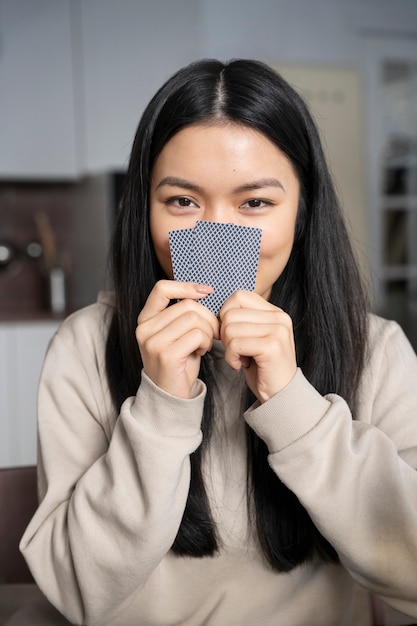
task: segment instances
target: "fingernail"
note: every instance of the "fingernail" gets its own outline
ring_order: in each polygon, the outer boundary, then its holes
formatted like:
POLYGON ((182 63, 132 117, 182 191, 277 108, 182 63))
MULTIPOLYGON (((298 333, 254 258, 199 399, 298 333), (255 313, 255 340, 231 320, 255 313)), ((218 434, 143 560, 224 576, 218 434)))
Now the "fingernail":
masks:
POLYGON ((197 293, 206 294, 206 295, 212 293, 214 288, 208 285, 195 284, 195 291, 196 289, 197 293))

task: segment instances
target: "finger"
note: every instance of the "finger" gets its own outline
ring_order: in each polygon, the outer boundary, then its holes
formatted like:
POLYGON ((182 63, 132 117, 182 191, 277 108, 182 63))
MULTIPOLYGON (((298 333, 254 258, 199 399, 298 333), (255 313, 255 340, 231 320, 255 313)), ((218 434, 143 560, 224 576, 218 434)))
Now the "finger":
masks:
POLYGON ((235 308, 238 309, 248 308, 253 309, 261 309, 265 310, 278 308, 276 306, 270 303, 261 296, 255 293, 242 290, 240 290, 233 293, 225 302, 220 310, 219 317, 222 320, 225 314, 230 310, 235 308))
POLYGON ((274 306, 271 307, 262 309, 260 308, 230 308, 223 313, 221 321, 223 327, 229 324, 240 323, 246 322, 245 323, 258 325, 269 324, 273 325, 277 324, 292 325, 291 317, 281 309, 274 306))
MULTIPOLYGON (((157 355, 157 361, 159 362, 161 370, 174 368, 186 362, 189 356, 193 354, 202 355, 210 350, 212 343, 212 336, 208 334, 202 329, 197 329, 193 328, 184 333, 176 339, 165 344, 164 350, 160 351, 156 349, 157 355)), ((153 337, 148 341, 148 347, 150 352, 154 352, 154 345, 157 349, 157 338, 153 337)))
POLYGON ((226 345, 232 340, 236 339, 237 340, 247 338, 255 338, 271 337, 272 339, 277 335, 281 340, 288 338, 290 335, 289 329, 283 325, 278 325, 275 323, 254 323, 251 321, 243 321, 231 322, 221 325, 221 341, 226 345))
POLYGON ((221 340, 226 346, 229 339, 238 336, 248 336, 261 337, 267 335, 273 336, 281 327, 287 331, 289 337, 293 336, 292 318, 286 313, 280 309, 274 307, 270 310, 252 309, 231 309, 226 312, 221 320, 220 333, 221 340))
POLYGON ((248 365, 246 358, 242 361, 241 357, 251 357, 258 361, 261 354, 268 360, 272 358, 276 359, 278 354, 283 354, 293 355, 295 348, 295 344, 291 318, 286 313, 278 311, 273 314, 267 312, 262 323, 254 323, 250 318, 254 315, 260 317, 259 312, 250 312, 243 310, 244 315, 236 321, 229 320, 234 315, 233 311, 229 312, 226 323, 222 324, 220 331, 221 340, 226 350, 225 358, 236 364, 240 361, 244 366, 248 365))
POLYGON ((169 346, 178 342, 186 335, 194 332, 195 337, 201 336, 201 344, 197 343, 189 354, 194 351, 202 348, 204 354, 207 350, 207 341, 211 344, 214 334, 212 322, 197 314, 195 311, 189 311, 187 314, 176 317, 167 324, 162 325, 156 330, 154 320, 148 324, 149 328, 146 328, 147 324, 140 325, 137 329, 137 335, 139 346, 149 354, 156 354, 163 353, 169 346))
POLYGON ((192 329, 182 335, 177 341, 165 344, 162 351, 158 349, 157 338, 152 337, 148 346, 150 350, 144 363, 144 371, 156 385, 174 395, 181 397, 188 397, 198 375, 201 356, 211 349, 212 337, 206 334, 200 329, 192 329))
POLYGON ((145 340, 147 336, 157 333, 174 322, 179 319, 181 324, 190 328, 194 327, 198 328, 202 324, 209 324, 212 336, 219 339, 219 323, 216 317, 210 310, 193 300, 187 299, 179 302, 147 319, 143 319, 139 315, 138 326, 138 338, 145 340))
POLYGON ((143 309, 139 315, 138 322, 143 321, 152 317, 166 308, 171 300, 178 299, 190 299, 195 300, 200 299, 213 292, 213 287, 206 285, 202 285, 194 283, 187 283, 170 280, 161 280, 156 283, 149 296, 143 309))
POLYGON ((271 363, 280 361, 282 363, 288 359, 293 362, 294 358, 293 341, 284 341, 280 338, 267 335, 264 336, 254 336, 233 338, 228 344, 225 351, 225 361, 234 369, 238 369, 249 366, 251 360, 255 361, 258 367, 266 366, 270 367, 271 363))

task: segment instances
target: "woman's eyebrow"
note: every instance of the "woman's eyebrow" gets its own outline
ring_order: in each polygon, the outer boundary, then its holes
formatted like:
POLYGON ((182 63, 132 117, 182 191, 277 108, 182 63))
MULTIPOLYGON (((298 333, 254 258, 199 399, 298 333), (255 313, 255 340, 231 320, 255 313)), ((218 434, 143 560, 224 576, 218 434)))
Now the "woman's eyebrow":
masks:
POLYGON ((165 185, 176 187, 179 187, 185 189, 193 191, 201 192, 202 188, 198 185, 184 179, 179 178, 171 176, 167 176, 161 179, 156 188, 157 189, 165 185))
POLYGON ((239 192, 255 190, 260 189, 267 187, 276 187, 280 188, 285 191, 283 184, 278 179, 274 178, 264 178, 262 179, 256 180, 237 187, 234 191, 238 193, 239 192))
MULTIPOLYGON (((246 183, 237 187, 233 191, 234 193, 238 193, 260 189, 268 187, 275 187, 280 188, 284 191, 286 190, 280 180, 272 177, 268 177, 246 183)), ((200 186, 185 179, 172 176, 163 177, 156 187, 156 189, 166 185, 198 192, 202 192, 203 188, 200 186)))

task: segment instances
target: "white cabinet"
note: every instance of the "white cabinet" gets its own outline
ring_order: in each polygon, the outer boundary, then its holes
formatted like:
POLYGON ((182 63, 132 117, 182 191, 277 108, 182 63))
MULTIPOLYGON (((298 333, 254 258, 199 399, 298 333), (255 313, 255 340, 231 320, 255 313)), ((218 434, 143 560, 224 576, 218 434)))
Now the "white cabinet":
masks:
POLYGON ((198 56, 200 35, 200 4, 190 0, 140 2, 104 0, 2 0, 0 8, 0 178, 24 179, 57 178, 67 179, 90 173, 126 168, 136 126, 147 102, 163 81, 176 70, 198 56))
POLYGON ((36 322, 17 322, 0 324, 0 467, 17 466, 36 464, 37 456, 37 391, 40 373, 48 344, 58 326, 58 321, 40 321, 36 322))
POLYGON ((86 167, 88 173, 126 168, 136 128, 146 104, 165 80, 180 67, 190 62, 199 56, 201 42, 200 21, 201 4, 192 0, 137 2, 130 0, 91 0, 82 3, 80 20, 82 37, 83 85, 85 107, 86 167))
POLYGON ((80 171, 82 147, 78 142, 78 125, 81 121, 76 110, 77 100, 74 88, 74 57, 72 43, 73 18, 71 14, 77 3, 72 6, 70 0, 3 0, 0 7, 0 177, 16 179, 47 178, 67 178, 76 176, 80 171))

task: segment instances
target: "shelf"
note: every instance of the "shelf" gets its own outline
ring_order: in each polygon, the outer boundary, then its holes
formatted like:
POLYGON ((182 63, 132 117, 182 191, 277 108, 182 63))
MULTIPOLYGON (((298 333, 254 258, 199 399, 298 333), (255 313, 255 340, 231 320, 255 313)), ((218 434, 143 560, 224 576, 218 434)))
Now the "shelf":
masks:
POLYGON ((417 278, 417 265, 394 265, 392 266, 384 266, 382 269, 382 279, 386 281, 392 281, 405 280, 403 281, 416 280, 417 278))
POLYGON ((398 210, 417 211, 417 193, 412 195, 383 195, 381 198, 381 210, 398 210))
POLYGON ((384 164, 384 169, 394 169, 403 168, 412 169, 417 167, 417 155, 415 152, 411 152, 400 156, 390 156, 386 157, 384 164))
POLYGON ((0 309, 0 324, 30 323, 47 322, 45 323, 54 322, 60 322, 70 315, 70 311, 63 314, 54 314, 48 311, 5 311, 0 309))

